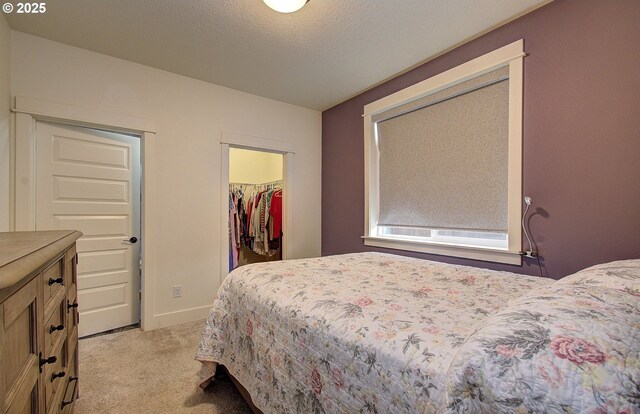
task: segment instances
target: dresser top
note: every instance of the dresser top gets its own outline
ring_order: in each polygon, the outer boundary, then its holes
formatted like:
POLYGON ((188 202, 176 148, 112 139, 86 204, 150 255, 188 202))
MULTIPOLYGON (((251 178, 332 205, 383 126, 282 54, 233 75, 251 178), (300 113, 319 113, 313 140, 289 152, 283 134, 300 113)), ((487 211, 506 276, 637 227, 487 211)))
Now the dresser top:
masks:
POLYGON ((17 282, 22 278, 28 275, 27 271, 34 270, 46 263, 48 259, 53 259, 57 254, 77 240, 83 234, 77 231, 65 230, 58 231, 16 232, 8 232, 0 233, 0 289, 10 286, 17 282), (25 270, 23 274, 18 270, 25 270))

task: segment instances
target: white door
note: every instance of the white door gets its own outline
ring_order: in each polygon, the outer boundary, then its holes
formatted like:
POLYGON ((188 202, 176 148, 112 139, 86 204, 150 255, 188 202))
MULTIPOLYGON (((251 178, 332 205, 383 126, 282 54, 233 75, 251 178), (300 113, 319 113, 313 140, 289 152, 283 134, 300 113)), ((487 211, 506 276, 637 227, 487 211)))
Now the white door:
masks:
POLYGON ((140 159, 138 138, 122 134, 42 122, 36 122, 37 141, 36 146, 36 230, 76 229, 84 233, 77 245, 79 257, 78 272, 78 301, 80 314, 79 335, 84 336, 139 322, 139 275, 140 241, 131 243, 133 237, 140 238, 140 159))

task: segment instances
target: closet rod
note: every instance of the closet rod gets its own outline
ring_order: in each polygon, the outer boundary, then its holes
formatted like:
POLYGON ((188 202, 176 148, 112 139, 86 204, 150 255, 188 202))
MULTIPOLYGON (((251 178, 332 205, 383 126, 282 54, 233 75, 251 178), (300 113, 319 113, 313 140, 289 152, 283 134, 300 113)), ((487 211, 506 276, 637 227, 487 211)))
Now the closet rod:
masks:
POLYGON ((262 183, 249 183, 233 182, 229 182, 229 185, 241 185, 254 186, 269 185, 274 184, 283 183, 284 180, 277 180, 275 181, 268 182, 262 183))

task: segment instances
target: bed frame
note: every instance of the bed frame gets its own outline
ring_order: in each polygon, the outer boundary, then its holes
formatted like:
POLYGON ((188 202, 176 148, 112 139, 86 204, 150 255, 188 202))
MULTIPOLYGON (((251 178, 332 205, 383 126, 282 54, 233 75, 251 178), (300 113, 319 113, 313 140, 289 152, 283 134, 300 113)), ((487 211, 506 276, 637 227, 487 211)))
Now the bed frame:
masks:
POLYGON ((245 387, 234 377, 224 365, 218 365, 217 369, 223 371, 232 381, 234 385, 240 393, 243 398, 254 414, 265 414, 255 406, 249 393, 245 387))

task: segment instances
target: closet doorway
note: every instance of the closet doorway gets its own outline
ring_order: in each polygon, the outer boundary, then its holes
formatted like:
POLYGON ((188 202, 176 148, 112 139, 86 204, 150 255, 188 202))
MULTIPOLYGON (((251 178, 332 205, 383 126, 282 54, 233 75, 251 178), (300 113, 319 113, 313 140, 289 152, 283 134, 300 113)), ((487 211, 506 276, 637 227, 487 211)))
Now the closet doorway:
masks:
POLYGON ((229 272, 240 266, 255 263, 282 260, 282 247, 284 236, 282 229, 283 218, 284 154, 231 147, 229 153, 229 272))
MULTIPOLYGON (((221 170, 220 191, 221 210, 220 219, 220 246, 219 281, 221 285, 230 271, 232 262, 230 236, 230 213, 229 193, 230 185, 234 182, 230 179, 231 167, 236 171, 236 166, 232 165, 231 152, 237 150, 247 150, 278 156, 280 169, 277 169, 277 176, 263 177, 258 179, 245 177, 231 177, 241 184, 268 184, 277 185, 271 181, 278 181, 278 177, 282 177, 282 220, 279 257, 283 260, 295 258, 294 204, 295 198, 294 161, 295 157, 294 146, 292 142, 222 131, 220 142, 221 146, 220 161, 221 170)), ((253 166, 245 164, 240 164, 240 169, 246 174, 253 166)), ((238 261, 242 260, 238 256, 238 261)))

